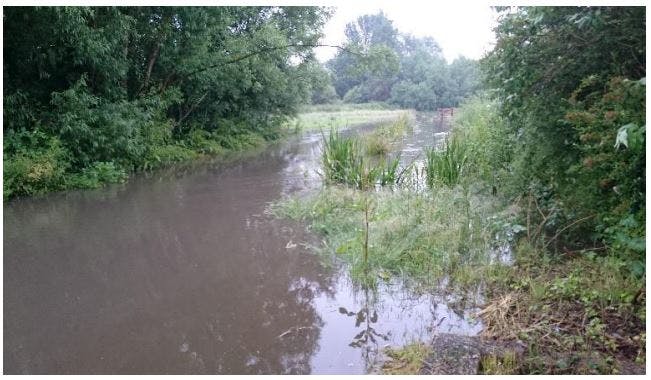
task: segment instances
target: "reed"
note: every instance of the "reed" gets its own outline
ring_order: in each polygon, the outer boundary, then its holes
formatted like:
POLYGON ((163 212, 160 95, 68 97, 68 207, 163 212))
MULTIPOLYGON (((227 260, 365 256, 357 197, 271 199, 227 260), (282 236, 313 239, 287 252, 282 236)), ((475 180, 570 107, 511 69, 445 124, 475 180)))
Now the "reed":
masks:
POLYGON ((438 150, 431 148, 426 150, 426 163, 425 168, 427 177, 427 185, 432 189, 438 182, 450 187, 459 184, 461 178, 466 169, 468 158, 468 151, 467 146, 458 136, 451 139, 446 139, 443 150, 438 150))
POLYGON ((323 136, 322 166, 325 180, 330 183, 336 183, 348 185, 361 190, 367 190, 374 189, 376 185, 387 186, 395 184, 397 179, 397 171, 399 163, 399 156, 392 159, 385 159, 375 162, 365 157, 359 140, 353 137, 343 137, 336 131, 332 130, 328 136, 323 136))

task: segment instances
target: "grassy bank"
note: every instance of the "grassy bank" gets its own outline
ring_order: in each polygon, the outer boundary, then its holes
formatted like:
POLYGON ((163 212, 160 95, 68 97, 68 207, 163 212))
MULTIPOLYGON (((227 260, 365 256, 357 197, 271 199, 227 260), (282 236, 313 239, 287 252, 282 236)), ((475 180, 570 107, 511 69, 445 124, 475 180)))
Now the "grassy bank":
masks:
MULTIPOLYGON (((554 230, 544 228, 552 216, 531 193, 514 198, 508 195, 508 152, 500 146, 506 138, 489 126, 498 122, 492 105, 476 99, 460 111, 452 136, 441 150, 428 150, 423 170, 408 170, 402 174, 427 184, 424 191, 406 186, 414 181, 397 181, 388 187, 367 181, 365 187, 326 172, 327 185, 317 192, 303 197, 284 199, 272 206, 272 211, 278 216, 302 221, 323 238, 324 244, 317 249, 323 254, 338 257, 348 262, 354 279, 367 286, 376 286, 380 281, 399 279, 418 290, 444 293, 454 309, 476 306, 485 327, 480 338, 494 343, 526 347, 523 352, 505 350, 482 358, 480 371, 487 374, 592 374, 637 373, 645 367, 645 278, 630 269, 636 263, 609 246, 580 249, 558 249, 561 233, 580 223, 581 219, 570 221, 554 230)), ((387 373, 401 372, 400 368, 416 374, 426 351, 413 346, 390 350, 389 355, 399 362, 385 366, 387 373)), ((365 148, 372 135, 358 137, 357 143, 335 159, 340 167, 355 167, 344 162, 372 156, 365 148)))
MULTIPOLYGON (((31 132, 11 133, 5 135, 3 167, 4 173, 3 198, 7 200, 18 196, 39 196, 50 192, 77 189, 95 189, 111 183, 123 183, 134 173, 162 168, 181 163, 213 157, 224 157, 233 153, 258 148, 269 142, 297 132, 296 121, 307 120, 299 123, 310 129, 326 129, 382 121, 399 119, 406 111, 384 109, 382 105, 345 105, 338 108, 325 108, 315 112, 300 113, 297 119, 273 130, 256 131, 251 128, 234 128, 209 132, 199 129, 188 132, 180 138, 172 136, 172 127, 165 123, 150 123, 138 142, 117 159, 92 162, 86 166, 75 164, 79 159, 55 137, 51 137, 38 131, 31 132)), ((107 153, 107 157, 117 153, 112 151, 107 153)))
POLYGON ((396 109, 388 108, 380 104, 370 103, 372 104, 359 104, 327 105, 306 107, 299 113, 297 117, 286 123, 285 127, 291 130, 302 131, 338 129, 344 127, 360 124, 388 122, 396 119, 405 113, 405 109, 396 109))

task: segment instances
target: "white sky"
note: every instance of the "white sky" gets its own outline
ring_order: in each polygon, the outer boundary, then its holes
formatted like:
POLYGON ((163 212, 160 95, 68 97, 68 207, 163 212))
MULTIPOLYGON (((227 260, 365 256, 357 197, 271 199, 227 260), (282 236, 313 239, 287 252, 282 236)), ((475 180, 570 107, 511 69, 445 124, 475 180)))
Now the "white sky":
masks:
MULTIPOLYGON (((346 3, 337 1, 335 13, 325 26, 324 31, 325 37, 321 42, 325 44, 340 45, 345 41, 344 29, 346 24, 365 14, 375 14, 382 10, 389 19, 393 21, 393 25, 402 33, 410 33, 419 37, 432 36, 440 46, 447 61, 450 62, 461 54, 467 58, 478 59, 486 52, 491 50, 494 43, 494 34, 492 30, 496 23, 497 14, 487 5, 479 3, 474 5, 463 2, 428 3, 422 0, 418 2, 410 0, 376 1, 358 1, 350 0, 346 3)), ((333 57, 336 52, 337 48, 316 48, 317 58, 323 62, 333 57)))

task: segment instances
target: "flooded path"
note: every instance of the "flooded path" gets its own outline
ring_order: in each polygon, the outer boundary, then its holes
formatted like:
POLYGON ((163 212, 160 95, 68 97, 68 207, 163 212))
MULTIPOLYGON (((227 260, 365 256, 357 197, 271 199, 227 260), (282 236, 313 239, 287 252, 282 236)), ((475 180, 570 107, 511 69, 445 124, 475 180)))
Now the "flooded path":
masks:
POLYGON ((450 310, 432 295, 414 295, 397 284, 384 284, 374 293, 355 287, 342 263, 328 262, 310 252, 306 245, 319 243, 315 237, 305 232, 304 227, 265 215, 266 205, 286 194, 321 186, 317 171, 320 137, 316 132, 271 146, 258 155, 243 157, 227 163, 205 163, 188 170, 163 171, 135 177, 126 184, 93 191, 66 192, 37 199, 19 199, 4 204, 4 373, 9 374, 203 374, 281 374, 366 373, 372 368, 378 350, 419 339, 428 340, 436 331, 474 336, 482 327, 462 312, 450 310))

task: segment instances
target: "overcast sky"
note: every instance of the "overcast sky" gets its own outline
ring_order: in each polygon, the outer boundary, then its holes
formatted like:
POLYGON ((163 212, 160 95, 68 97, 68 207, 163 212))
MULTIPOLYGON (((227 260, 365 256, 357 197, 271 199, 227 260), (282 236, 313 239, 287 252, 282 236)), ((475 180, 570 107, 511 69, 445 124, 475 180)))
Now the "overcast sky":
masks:
MULTIPOLYGON (((483 54, 491 49, 494 42, 494 36, 492 29, 496 24, 496 14, 488 5, 460 3, 433 3, 429 4, 425 1, 416 2, 409 0, 378 1, 368 2, 350 0, 346 3, 338 2, 335 13, 324 28, 325 36, 322 42, 326 44, 342 44, 345 40, 344 30, 346 24, 365 14, 375 14, 382 9, 389 19, 393 21, 393 25, 402 33, 411 33, 417 36, 432 36, 442 48, 445 58, 450 62, 457 57, 462 55, 468 58, 477 59, 482 58, 483 54)), ((317 57, 321 62, 331 58, 336 53, 336 49, 330 48, 317 48, 317 57)))

